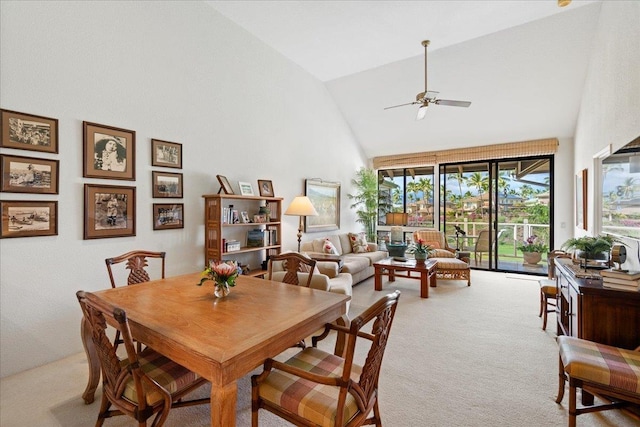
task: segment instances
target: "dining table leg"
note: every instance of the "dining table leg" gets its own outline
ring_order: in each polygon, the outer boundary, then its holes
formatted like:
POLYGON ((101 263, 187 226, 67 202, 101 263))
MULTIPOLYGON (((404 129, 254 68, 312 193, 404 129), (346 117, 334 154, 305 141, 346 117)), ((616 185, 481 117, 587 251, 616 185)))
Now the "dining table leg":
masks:
POLYGON ((83 317, 81 321, 81 338, 87 358, 89 370, 89 376, 88 383, 82 396, 86 404, 91 404, 94 400, 95 393, 100 379, 100 365, 95 346, 92 339, 90 326, 83 317))
POLYGON ((210 407, 211 415, 211 427, 234 427, 236 424, 237 381, 233 381, 224 385, 211 385, 211 391, 210 395, 211 399, 210 407))

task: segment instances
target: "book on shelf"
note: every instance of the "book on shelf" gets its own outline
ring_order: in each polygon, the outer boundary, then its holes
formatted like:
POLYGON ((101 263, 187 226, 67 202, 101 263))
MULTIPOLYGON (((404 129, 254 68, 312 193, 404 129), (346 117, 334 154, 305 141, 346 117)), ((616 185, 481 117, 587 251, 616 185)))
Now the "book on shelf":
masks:
POLYGON ((634 282, 635 281, 630 281, 631 285, 629 284, 623 284, 603 281, 603 287, 607 288, 623 290, 632 291, 636 291, 640 290, 640 285, 634 282))
POLYGON ((610 269, 605 270, 601 270, 600 273, 602 277, 607 277, 623 279, 630 280, 640 280, 640 271, 621 271, 610 269))
POLYGON ((603 277, 603 283, 612 283, 631 286, 636 286, 640 285, 640 279, 636 280, 621 279, 616 277, 603 277))

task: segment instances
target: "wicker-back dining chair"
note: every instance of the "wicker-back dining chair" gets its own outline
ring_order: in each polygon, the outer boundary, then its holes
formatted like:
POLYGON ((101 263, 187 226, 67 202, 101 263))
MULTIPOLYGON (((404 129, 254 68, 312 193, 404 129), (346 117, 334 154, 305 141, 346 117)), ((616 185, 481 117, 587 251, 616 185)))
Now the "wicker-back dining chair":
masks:
POLYGON ((96 427, 102 426, 105 419, 117 415, 128 415, 137 420, 139 426, 146 426, 146 421, 155 414, 152 426, 161 426, 165 421, 171 408, 209 403, 210 398, 183 400, 184 396, 207 383, 206 379, 185 368, 148 347, 141 352, 136 351, 125 311, 104 302, 89 292, 78 291, 76 295, 82 309, 86 323, 91 329, 91 336, 101 365, 103 392, 96 427), (120 332, 126 352, 126 358, 121 360, 107 333, 108 325, 120 332))
POLYGON ((269 269, 268 280, 274 280, 293 285, 309 287, 313 276, 316 264, 316 260, 311 259, 297 252, 288 252, 281 254, 271 256, 269 260, 269 269), (275 269, 273 265, 278 263, 282 264, 275 269))
POLYGON ((258 409, 263 408, 298 426, 358 426, 366 424, 382 425, 378 404, 378 381, 383 357, 400 294, 397 290, 379 300, 350 322, 349 327, 327 324, 323 335, 313 338, 313 347, 306 348, 283 363, 272 359, 267 359, 262 374, 252 376, 252 427, 258 427, 258 409), (331 330, 346 334, 347 340, 344 355, 328 353, 317 348, 317 343, 328 335, 331 330), (371 341, 364 365, 354 363, 356 343, 360 339, 371 341), (371 322, 370 333, 361 329, 371 322))

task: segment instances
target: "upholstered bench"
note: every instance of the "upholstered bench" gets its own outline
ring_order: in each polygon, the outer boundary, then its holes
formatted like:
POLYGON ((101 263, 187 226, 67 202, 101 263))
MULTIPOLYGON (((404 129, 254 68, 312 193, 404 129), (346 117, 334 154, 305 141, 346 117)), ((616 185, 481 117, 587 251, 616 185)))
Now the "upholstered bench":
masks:
POLYGON ((444 233, 435 229, 422 229, 414 231, 413 236, 414 242, 421 240, 433 248, 433 252, 428 257, 437 260, 436 273, 437 279, 462 280, 466 280, 469 287, 470 285, 470 268, 467 257, 467 262, 456 257, 455 250, 448 246, 444 233))
POLYGON ((470 265, 463 261, 455 258, 434 257, 433 259, 437 260, 436 271, 437 279, 466 280, 469 287, 470 285, 470 265))
POLYGON ((556 403, 560 403, 563 397, 566 378, 569 378, 569 426, 574 427, 576 423, 576 417, 580 414, 619 408, 632 403, 640 404, 640 354, 639 347, 636 351, 619 348, 568 336, 559 336, 557 340, 559 345, 559 390, 556 403), (576 397, 577 388, 604 398, 612 403, 587 407, 577 408, 576 397))

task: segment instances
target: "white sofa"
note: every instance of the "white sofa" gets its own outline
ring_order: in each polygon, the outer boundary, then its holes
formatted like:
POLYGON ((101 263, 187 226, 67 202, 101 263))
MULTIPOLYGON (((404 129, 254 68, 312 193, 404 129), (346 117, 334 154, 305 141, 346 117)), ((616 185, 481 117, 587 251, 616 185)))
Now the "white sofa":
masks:
POLYGON ((374 275, 374 271, 373 263, 379 261, 388 257, 388 252, 379 250, 377 243, 368 243, 368 247, 369 251, 364 253, 353 253, 351 243, 349 237, 349 233, 340 233, 342 234, 324 236, 307 242, 302 242, 300 252, 310 255, 317 254, 324 254, 323 247, 326 238, 334 245, 337 250, 339 255, 343 255, 343 266, 340 273, 349 273, 352 277, 352 283, 356 284, 374 275))

